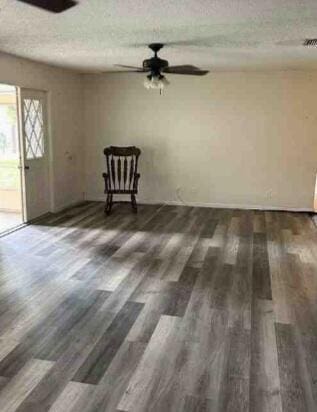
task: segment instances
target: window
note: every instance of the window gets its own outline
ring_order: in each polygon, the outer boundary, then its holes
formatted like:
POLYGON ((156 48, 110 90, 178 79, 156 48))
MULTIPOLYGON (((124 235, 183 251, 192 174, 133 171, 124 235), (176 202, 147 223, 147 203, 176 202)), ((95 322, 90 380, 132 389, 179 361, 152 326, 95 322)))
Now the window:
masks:
POLYGON ((43 111, 42 102, 37 99, 24 99, 24 122, 26 159, 33 159, 40 158, 44 156, 44 132, 43 111))

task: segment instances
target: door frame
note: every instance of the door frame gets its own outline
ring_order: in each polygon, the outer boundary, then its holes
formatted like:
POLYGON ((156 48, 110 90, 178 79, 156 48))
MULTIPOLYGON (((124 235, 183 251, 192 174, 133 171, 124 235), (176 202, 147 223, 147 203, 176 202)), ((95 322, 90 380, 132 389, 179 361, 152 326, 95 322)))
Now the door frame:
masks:
POLYGON ((15 87, 16 95, 16 104, 17 126, 18 137, 19 163, 19 169, 21 194, 22 216, 22 222, 26 224, 26 208, 25 203, 26 205, 25 193, 24 172, 24 166, 22 166, 23 161, 24 157, 22 154, 23 149, 21 145, 22 141, 21 137, 20 112, 19 93, 19 89, 17 86, 13 86, 15 87))
POLYGON ((45 157, 48 176, 48 196, 49 212, 54 211, 54 197, 53 182, 52 178, 53 174, 52 161, 52 149, 50 121, 50 92, 46 90, 35 88, 31 88, 19 86, 15 86, 17 91, 16 95, 17 97, 17 105, 18 127, 19 142, 21 175, 22 200, 23 210, 23 219, 26 224, 32 220, 28 218, 26 191, 26 170, 25 168, 27 161, 25 157, 25 147, 23 127, 23 112, 21 90, 40 92, 45 94, 45 114, 44 112, 45 139, 44 143, 46 152, 45 157))
POLYGON ((26 220, 25 219, 25 210, 24 197, 23 178, 22 174, 23 175, 21 167, 21 153, 22 147, 21 149, 20 126, 19 104, 18 101, 18 87, 14 84, 5 80, 4 81, 0 80, 0 84, 9 86, 13 88, 15 93, 15 109, 16 115, 17 139, 18 159, 19 181, 19 192, 20 196, 21 212, 20 212, 22 220, 21 224, 24 224, 26 220))

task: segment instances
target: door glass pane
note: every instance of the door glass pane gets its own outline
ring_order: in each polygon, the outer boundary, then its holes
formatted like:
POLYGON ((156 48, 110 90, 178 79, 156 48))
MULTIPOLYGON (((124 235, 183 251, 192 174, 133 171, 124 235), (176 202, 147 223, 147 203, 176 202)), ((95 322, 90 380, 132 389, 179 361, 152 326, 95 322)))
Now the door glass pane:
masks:
POLYGON ((23 103, 24 121, 25 142, 26 158, 29 159, 33 159, 40 158, 44 156, 44 141, 43 118, 43 113, 42 102, 37 99, 24 99, 23 103))

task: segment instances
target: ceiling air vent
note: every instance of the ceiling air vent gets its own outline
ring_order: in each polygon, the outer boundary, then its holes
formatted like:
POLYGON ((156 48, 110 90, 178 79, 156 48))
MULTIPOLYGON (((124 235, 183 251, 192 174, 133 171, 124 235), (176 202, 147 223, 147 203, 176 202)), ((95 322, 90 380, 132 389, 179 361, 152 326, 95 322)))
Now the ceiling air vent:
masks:
POLYGON ((313 38, 315 39, 305 39, 304 43, 303 44, 304 46, 308 46, 317 47, 317 38, 313 38))

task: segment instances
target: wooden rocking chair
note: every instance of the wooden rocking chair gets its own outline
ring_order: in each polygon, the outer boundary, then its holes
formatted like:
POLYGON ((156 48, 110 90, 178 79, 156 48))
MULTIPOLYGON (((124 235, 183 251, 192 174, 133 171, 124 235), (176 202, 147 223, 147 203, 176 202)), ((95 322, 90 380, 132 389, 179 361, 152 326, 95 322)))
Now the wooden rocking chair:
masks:
POLYGON ((112 205, 120 202, 113 202, 113 194, 127 194, 131 195, 131 203, 132 209, 136 214, 137 210, 136 194, 138 193, 138 182, 140 175, 138 172, 138 159, 141 153, 140 149, 134 146, 126 147, 119 147, 111 146, 104 149, 104 153, 106 157, 106 162, 107 172, 102 174, 105 182, 105 194, 107 194, 105 213, 109 215, 112 209, 112 205))

